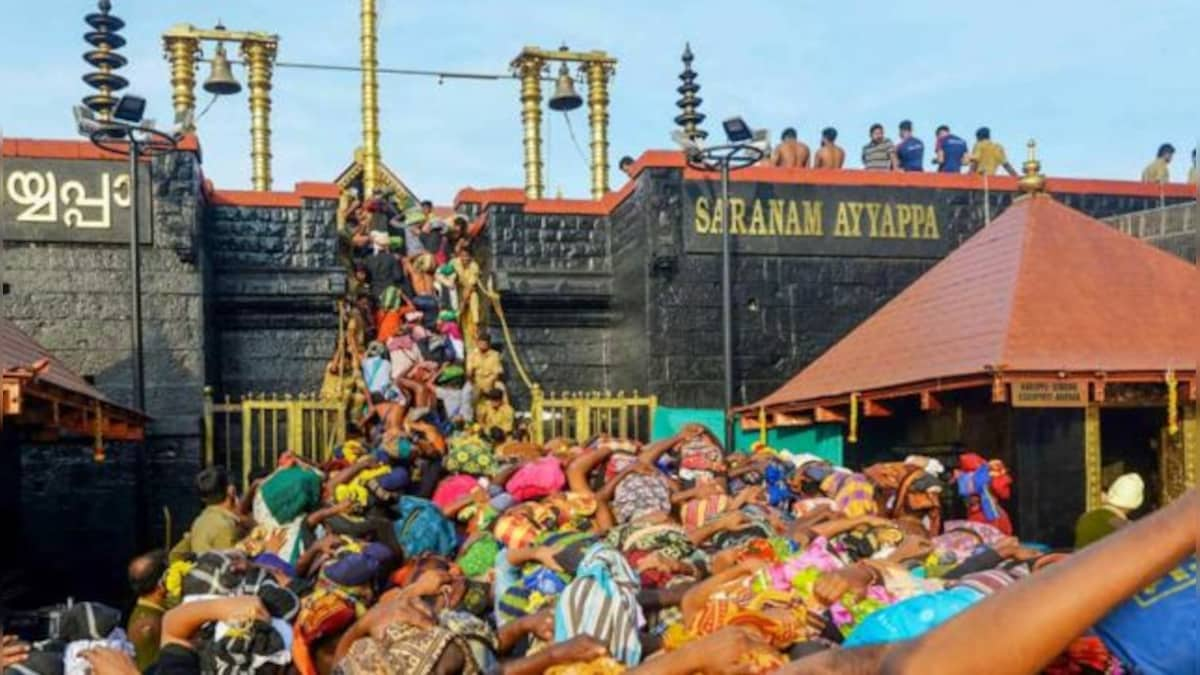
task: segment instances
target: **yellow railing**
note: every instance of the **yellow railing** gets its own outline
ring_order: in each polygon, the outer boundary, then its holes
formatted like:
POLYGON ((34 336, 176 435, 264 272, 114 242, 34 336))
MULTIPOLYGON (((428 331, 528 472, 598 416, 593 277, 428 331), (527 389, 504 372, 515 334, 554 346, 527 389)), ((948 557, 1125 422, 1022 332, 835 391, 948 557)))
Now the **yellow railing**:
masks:
POLYGON ((250 395, 235 403, 228 395, 219 403, 213 401, 211 387, 206 387, 204 407, 204 449, 206 466, 211 466, 220 459, 229 473, 239 468, 244 489, 248 485, 250 477, 256 470, 273 468, 282 453, 291 452, 315 462, 322 462, 328 459, 333 447, 344 440, 346 423, 345 404, 337 399, 321 399, 315 395, 250 395), (238 467, 234 466, 234 458, 240 458, 238 467), (235 440, 240 437, 240 448, 235 446, 235 440))
POLYGON ((639 396, 636 391, 630 397, 621 392, 577 392, 546 395, 536 383, 531 388, 531 433, 535 443, 545 443, 548 439, 559 438, 582 442, 597 434, 604 433, 619 437, 648 441, 652 430, 653 418, 657 405, 657 396, 639 396))

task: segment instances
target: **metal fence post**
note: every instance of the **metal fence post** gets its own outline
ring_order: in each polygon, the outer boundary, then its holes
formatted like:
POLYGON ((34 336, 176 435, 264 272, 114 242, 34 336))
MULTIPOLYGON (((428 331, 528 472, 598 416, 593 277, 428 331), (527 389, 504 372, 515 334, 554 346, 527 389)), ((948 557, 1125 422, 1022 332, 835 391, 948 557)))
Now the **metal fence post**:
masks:
POLYGON ((578 442, 583 442, 591 437, 590 424, 590 412, 591 408, 581 396, 574 404, 576 419, 576 434, 578 442))
POLYGON ((248 490, 249 478, 253 461, 252 450, 252 430, 253 422, 251 401, 243 396, 241 413, 242 431, 242 482, 243 491, 248 490))
POLYGON ((543 412, 544 396, 541 388, 539 384, 534 384, 530 387, 531 397, 530 407, 531 419, 531 432, 533 442, 540 445, 545 443, 543 423, 543 412))

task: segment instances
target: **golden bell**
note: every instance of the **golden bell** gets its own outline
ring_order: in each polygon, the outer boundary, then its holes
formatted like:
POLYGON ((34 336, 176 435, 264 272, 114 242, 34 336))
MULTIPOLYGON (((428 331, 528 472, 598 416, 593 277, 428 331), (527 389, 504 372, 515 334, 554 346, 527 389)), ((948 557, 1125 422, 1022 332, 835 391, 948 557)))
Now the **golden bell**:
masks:
POLYGON ((582 104, 582 99, 574 88, 574 83, 567 66, 564 62, 560 67, 554 94, 549 100, 548 105, 550 109, 558 111, 569 111, 579 108, 582 104))
POLYGON ((203 86, 204 90, 215 95, 228 95, 240 93, 242 87, 232 73, 231 68, 222 43, 218 45, 212 61, 212 67, 209 77, 203 86))

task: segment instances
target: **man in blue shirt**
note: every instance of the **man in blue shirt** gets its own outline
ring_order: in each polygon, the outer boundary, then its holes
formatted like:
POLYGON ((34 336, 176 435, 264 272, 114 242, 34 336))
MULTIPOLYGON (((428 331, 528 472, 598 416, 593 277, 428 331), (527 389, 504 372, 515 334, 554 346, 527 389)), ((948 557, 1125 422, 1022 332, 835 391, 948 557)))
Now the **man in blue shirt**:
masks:
POLYGON ((939 166, 938 171, 948 173, 961 173, 964 157, 968 150, 968 145, 963 139, 951 133, 949 127, 945 125, 937 127, 934 165, 939 166))
POLYGON ((899 126, 900 141, 896 146, 895 151, 897 158, 898 168, 904 171, 913 171, 918 172, 923 171, 923 164, 924 146, 922 141, 912 135, 912 122, 904 119, 899 126))
POLYGON ((1200 596, 1197 592, 1197 559, 1192 557, 1114 609, 1093 628, 1101 639, 1126 664, 1136 668, 1135 672, 1150 674, 1193 673, 1200 672, 1200 658, 1196 638, 1200 620, 1200 596))

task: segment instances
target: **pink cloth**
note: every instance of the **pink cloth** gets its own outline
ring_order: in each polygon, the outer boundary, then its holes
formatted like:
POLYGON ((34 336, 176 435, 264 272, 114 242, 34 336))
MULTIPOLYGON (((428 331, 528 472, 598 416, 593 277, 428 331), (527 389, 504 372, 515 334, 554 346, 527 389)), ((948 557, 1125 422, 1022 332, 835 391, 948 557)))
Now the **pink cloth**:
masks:
POLYGON ((509 480, 506 486, 506 490, 515 500, 524 501, 545 497, 562 489, 566 483, 566 479, 559 461, 556 457, 545 457, 524 466, 517 470, 509 480))
POLYGON ((461 328, 456 322, 442 322, 439 327, 440 333, 456 340, 463 340, 463 336, 461 328))
POLYGON ((766 571, 771 584, 776 590, 787 591, 792 591, 792 579, 802 572, 807 569, 814 568, 822 572, 829 572, 842 569, 845 565, 828 550, 828 540, 823 537, 816 537, 800 555, 790 558, 781 564, 769 566, 766 571))
POLYGON ((445 507, 464 497, 479 485, 478 480, 470 475, 456 474, 443 479, 439 484, 432 497, 432 501, 440 507, 445 507))

